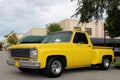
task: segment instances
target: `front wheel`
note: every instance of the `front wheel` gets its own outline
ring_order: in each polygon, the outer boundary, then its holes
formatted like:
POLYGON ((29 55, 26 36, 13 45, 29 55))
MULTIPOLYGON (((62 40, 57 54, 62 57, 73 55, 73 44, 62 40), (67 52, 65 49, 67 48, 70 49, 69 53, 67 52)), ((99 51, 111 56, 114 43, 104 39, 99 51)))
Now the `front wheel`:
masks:
POLYGON ((46 75, 49 77, 58 77, 62 74, 63 70, 63 65, 61 61, 59 59, 55 58, 50 58, 48 62, 47 63, 45 70, 46 75))
POLYGON ((100 69, 103 70, 108 70, 110 66, 110 61, 108 57, 103 57, 102 62, 99 66, 100 69))

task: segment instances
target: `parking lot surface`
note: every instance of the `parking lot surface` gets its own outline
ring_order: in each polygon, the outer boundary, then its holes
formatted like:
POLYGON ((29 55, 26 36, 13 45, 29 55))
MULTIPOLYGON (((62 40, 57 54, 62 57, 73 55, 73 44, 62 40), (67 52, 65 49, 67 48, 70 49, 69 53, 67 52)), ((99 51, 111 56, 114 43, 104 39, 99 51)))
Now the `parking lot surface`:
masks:
POLYGON ((6 64, 6 61, 8 57, 7 52, 1 51, 0 54, 0 80, 120 80, 120 69, 115 69, 114 66, 111 66, 109 70, 105 71, 103 71, 91 68, 82 68, 69 70, 65 70, 62 75, 58 78, 47 78, 43 73, 39 72, 35 72, 23 73, 21 72, 15 67, 10 66, 6 64))

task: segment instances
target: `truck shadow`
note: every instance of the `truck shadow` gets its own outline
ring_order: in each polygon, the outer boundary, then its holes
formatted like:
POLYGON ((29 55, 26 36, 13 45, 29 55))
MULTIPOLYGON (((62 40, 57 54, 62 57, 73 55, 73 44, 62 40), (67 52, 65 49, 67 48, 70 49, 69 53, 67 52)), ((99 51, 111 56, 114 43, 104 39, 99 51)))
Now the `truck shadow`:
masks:
MULTIPOLYGON (((103 71, 104 73, 104 70, 99 70, 98 68, 84 67, 84 68, 70 69, 64 70, 63 75, 60 77, 58 78, 67 77, 65 76, 70 76, 72 73, 72 75, 79 74, 83 74, 86 73, 84 74, 88 73, 92 73, 93 71, 93 73, 97 71, 97 72, 101 71, 99 72, 103 71)), ((25 77, 34 78, 47 79, 48 78, 50 80, 48 77, 46 77, 45 73, 41 70, 33 70, 35 71, 23 72, 17 71, 13 73, 18 76, 19 75, 25 77)), ((106 70, 105 69, 105 71, 106 71, 106 70)), ((52 80, 52 79, 51 78, 51 80, 52 80)))
POLYGON ((11 74, 13 74, 17 76, 20 75, 18 76, 22 76, 28 78, 36 78, 34 79, 39 78, 45 78, 46 77, 44 72, 42 71, 37 70, 33 70, 28 72, 22 72, 18 70, 15 72, 11 74))
POLYGON ((64 73, 68 73, 81 72, 86 72, 99 70, 100 69, 89 67, 84 67, 80 68, 70 69, 65 70, 64 73))
MULTIPOLYGON (((47 78, 43 70, 31 70, 33 71, 25 72, 17 71, 13 74, 18 75, 20 75, 26 77, 33 77, 38 78, 39 77, 43 78, 47 78)), ((70 69, 64 70, 63 75, 65 74, 66 75, 77 73, 81 73, 86 72, 96 71, 97 69, 96 68, 84 67, 84 68, 70 69)))

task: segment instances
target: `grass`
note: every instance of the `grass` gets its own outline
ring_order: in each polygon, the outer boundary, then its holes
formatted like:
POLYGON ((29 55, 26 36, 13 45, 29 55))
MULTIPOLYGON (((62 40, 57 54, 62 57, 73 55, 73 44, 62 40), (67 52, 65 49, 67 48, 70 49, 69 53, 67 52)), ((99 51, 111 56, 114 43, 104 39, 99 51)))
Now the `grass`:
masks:
POLYGON ((112 64, 116 66, 120 66, 120 61, 116 61, 112 63, 112 64))

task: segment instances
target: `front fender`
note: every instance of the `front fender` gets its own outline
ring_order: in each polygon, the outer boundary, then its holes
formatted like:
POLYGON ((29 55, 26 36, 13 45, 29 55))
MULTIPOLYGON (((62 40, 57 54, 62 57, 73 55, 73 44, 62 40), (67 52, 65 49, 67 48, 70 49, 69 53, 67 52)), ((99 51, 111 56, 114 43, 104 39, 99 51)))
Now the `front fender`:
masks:
POLYGON ((57 51, 53 50, 46 50, 44 51, 40 51, 38 55, 38 61, 40 61, 41 65, 40 69, 41 68, 45 68, 46 67, 47 59, 48 57, 53 56, 65 56, 66 60, 66 64, 67 62, 66 66, 67 65, 66 68, 71 68, 72 65, 73 67, 73 56, 70 56, 72 55, 68 52, 70 51, 59 50, 61 51, 57 50, 59 51, 55 50, 57 51))

